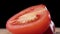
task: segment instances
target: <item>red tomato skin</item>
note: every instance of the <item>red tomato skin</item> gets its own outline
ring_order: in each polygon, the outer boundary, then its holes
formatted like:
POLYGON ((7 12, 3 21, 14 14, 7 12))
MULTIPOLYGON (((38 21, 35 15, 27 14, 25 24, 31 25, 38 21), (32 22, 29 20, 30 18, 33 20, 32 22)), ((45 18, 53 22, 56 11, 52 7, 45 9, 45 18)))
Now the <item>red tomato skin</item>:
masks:
POLYGON ((41 4, 42 5, 38 5, 30 7, 24 10, 23 10, 10 18, 7 22, 6 26, 6 30, 7 29, 14 34, 41 34, 47 30, 49 26, 51 19, 49 16, 50 15, 47 9, 46 11, 45 9, 44 14, 41 14, 41 18, 38 20, 32 23, 31 23, 24 25, 11 25, 10 23, 11 21, 16 19, 18 17, 26 13, 30 12, 35 9, 38 8, 42 8, 47 7, 45 5, 41 4))

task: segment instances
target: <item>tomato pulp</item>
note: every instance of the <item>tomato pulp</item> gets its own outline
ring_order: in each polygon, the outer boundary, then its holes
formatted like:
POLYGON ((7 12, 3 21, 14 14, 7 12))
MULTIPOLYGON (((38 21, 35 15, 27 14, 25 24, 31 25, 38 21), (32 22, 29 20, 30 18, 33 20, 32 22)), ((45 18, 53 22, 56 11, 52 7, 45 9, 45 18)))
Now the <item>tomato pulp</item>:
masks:
POLYGON ((51 19, 50 14, 47 9, 45 5, 41 4, 42 5, 38 5, 27 8, 28 9, 23 10, 10 18, 7 22, 6 27, 11 33, 16 34, 47 34, 47 32, 48 30, 50 34, 52 33, 53 34, 51 30, 50 31, 51 27, 50 28, 51 19))

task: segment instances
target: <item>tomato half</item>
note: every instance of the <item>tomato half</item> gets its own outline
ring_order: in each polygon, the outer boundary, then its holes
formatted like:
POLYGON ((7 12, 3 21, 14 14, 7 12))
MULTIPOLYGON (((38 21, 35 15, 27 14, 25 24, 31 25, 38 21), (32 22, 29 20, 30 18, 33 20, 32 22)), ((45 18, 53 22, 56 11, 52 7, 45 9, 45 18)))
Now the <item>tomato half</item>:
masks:
POLYGON ((6 26, 7 29, 14 34, 41 34, 46 31, 49 26, 51 19, 50 20, 50 15, 45 5, 41 4, 41 5, 32 6, 25 9, 21 11, 15 15, 13 16, 7 21, 6 26))

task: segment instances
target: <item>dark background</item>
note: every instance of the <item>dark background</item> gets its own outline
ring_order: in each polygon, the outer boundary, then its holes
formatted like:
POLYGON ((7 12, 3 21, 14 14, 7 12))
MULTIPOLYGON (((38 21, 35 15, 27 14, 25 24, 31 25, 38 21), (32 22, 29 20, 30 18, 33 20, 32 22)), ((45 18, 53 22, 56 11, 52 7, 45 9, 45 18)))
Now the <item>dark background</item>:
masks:
POLYGON ((59 13, 60 9, 60 2, 59 4, 60 1, 58 0, 21 0, 17 1, 13 0, 15 1, 11 0, 9 1, 3 0, 1 1, 0 2, 0 28, 5 28, 6 21, 12 16, 22 10, 30 6, 41 4, 45 4, 48 9, 50 12, 52 18, 51 18, 54 22, 56 27, 60 27, 60 19, 59 21, 60 17, 60 13, 59 15, 60 11, 59 13))

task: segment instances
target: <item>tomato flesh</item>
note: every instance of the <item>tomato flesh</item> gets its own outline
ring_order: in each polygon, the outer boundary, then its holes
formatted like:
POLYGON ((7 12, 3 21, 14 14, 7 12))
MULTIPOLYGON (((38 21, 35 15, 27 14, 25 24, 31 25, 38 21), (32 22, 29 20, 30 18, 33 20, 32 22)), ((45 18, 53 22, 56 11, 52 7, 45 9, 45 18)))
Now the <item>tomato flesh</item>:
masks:
POLYGON ((36 5, 38 6, 33 6, 26 9, 20 12, 12 17, 7 21, 6 28, 11 32, 14 34, 41 34, 47 30, 49 26, 51 20, 49 16, 50 15, 47 9, 46 9, 45 5, 36 5))

